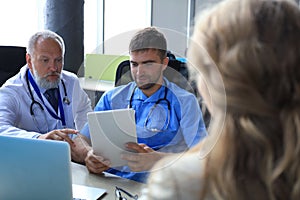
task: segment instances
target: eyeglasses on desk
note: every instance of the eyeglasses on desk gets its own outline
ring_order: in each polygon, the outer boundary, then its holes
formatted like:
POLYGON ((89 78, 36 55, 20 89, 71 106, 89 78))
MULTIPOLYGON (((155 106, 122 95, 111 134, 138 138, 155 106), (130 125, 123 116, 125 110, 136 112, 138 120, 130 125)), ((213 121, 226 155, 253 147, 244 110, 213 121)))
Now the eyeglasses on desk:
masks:
POLYGON ((116 186, 115 189, 115 199, 118 200, 128 200, 128 198, 131 199, 138 200, 138 195, 134 195, 125 190, 121 188, 116 186))

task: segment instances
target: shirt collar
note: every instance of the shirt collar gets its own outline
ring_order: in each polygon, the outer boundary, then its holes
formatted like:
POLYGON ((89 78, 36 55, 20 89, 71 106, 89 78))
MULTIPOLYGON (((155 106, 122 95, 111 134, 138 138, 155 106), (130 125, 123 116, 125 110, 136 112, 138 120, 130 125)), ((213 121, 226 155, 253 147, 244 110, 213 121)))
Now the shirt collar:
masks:
POLYGON ((165 92, 165 87, 169 85, 169 81, 164 77, 164 81, 162 87, 159 88, 154 94, 149 97, 148 97, 138 88, 137 88, 135 83, 133 84, 132 91, 129 95, 129 98, 127 99, 130 99, 130 97, 132 94, 133 91, 134 93, 132 99, 150 102, 156 102, 158 99, 163 98, 164 98, 165 92))

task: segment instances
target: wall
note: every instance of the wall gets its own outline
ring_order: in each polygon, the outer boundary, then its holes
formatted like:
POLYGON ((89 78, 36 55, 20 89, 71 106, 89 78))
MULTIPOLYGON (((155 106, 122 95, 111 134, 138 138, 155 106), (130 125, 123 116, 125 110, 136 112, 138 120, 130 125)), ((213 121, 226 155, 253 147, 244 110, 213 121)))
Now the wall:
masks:
POLYGON ((187 20, 188 12, 188 2, 190 1, 184 0, 152 0, 152 17, 151 21, 153 26, 162 27, 161 31, 165 33, 167 39, 168 45, 168 49, 172 51, 176 55, 181 57, 185 55, 185 51, 187 46, 187 36, 186 38, 187 33, 188 19, 187 20))
POLYGON ((168 42, 168 49, 172 51, 177 56, 181 57, 185 57, 186 50, 188 45, 188 39, 192 32, 193 23, 194 17, 204 9, 216 3, 222 1, 220 0, 166 0, 152 0, 152 25, 162 28, 162 32, 164 32, 167 38, 168 42))

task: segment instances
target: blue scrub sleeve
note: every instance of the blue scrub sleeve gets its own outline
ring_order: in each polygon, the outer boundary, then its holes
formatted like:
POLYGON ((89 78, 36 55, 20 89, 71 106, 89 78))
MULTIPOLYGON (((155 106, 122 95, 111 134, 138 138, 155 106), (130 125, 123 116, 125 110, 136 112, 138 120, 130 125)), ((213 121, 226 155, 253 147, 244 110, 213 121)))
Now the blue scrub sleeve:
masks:
POLYGON ((82 129, 81 128, 80 133, 89 139, 90 139, 90 135, 88 123, 86 123, 82 129))

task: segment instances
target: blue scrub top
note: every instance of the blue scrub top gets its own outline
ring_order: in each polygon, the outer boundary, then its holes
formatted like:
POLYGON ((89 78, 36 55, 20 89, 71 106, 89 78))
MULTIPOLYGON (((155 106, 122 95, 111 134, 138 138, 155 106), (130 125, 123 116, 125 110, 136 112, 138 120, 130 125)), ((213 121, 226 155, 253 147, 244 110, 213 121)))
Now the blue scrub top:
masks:
MULTIPOLYGON (((198 143, 207 134, 201 111, 196 97, 192 94, 165 79, 164 80, 165 84, 156 92, 152 96, 148 97, 139 89, 136 86, 135 81, 125 85, 117 87, 103 94, 96 106, 94 110, 97 111, 128 108, 130 104, 135 111, 135 118, 137 126, 137 131, 138 143, 143 143, 157 151, 178 153, 184 151, 198 143), (163 131, 161 132, 154 132, 149 129, 153 127, 163 131), (168 101, 170 104, 170 110, 168 110, 168 101), (144 123, 148 117, 147 124, 144 123), (155 109, 153 109, 156 103, 157 104, 155 109), (166 99, 164 98, 166 92, 166 99), (152 114, 150 114, 153 108, 152 114), (168 117, 170 118, 168 123, 168 117)), ((144 173, 135 173, 129 172, 128 167, 123 167, 123 169, 113 170, 112 168, 110 172, 123 177, 139 181, 144 182, 147 175, 144 173)), ((85 126, 81 133, 90 138, 88 126, 85 126)))

